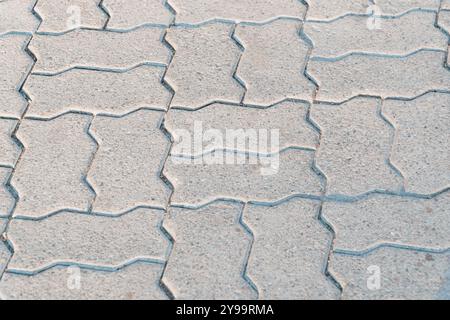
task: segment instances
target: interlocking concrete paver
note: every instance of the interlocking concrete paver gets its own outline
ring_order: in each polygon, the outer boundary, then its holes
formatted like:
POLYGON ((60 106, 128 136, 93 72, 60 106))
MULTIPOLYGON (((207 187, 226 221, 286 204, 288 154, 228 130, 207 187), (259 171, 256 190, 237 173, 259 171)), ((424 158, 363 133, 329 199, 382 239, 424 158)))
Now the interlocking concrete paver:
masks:
POLYGON ((262 299, 335 299, 339 297, 339 290, 326 277, 324 272, 332 237, 331 233, 317 219, 320 204, 307 200, 296 199, 274 207, 247 205, 244 212, 243 221, 254 233, 254 242, 249 259, 247 273, 257 286, 262 299))
POLYGON ((421 194, 432 194, 450 187, 450 166, 449 162, 450 148, 450 133, 448 129, 450 121, 450 94, 438 93, 430 93, 412 101, 386 100, 383 109, 384 113, 396 128, 396 136, 391 155, 391 161, 403 174, 406 180, 405 187, 406 191, 421 194))
POLYGON ((194 29, 174 28, 169 29, 165 39, 174 47, 176 52, 167 72, 165 79, 175 90, 175 95, 171 105, 195 109, 214 101, 221 100, 233 102, 239 102, 244 91, 240 84, 232 77, 239 59, 240 49, 231 37, 232 26, 224 24, 209 24, 194 29))
POLYGON ((299 36, 299 31, 302 25, 301 23, 288 20, 278 20, 263 26, 238 25, 235 34, 244 47, 244 52, 237 71, 237 76, 245 82, 247 90, 245 94, 244 103, 260 105, 269 105, 287 98, 294 98, 308 100, 312 100, 315 89, 315 85, 307 79, 304 73, 309 47, 299 36))
POLYGON ((106 69, 127 69, 143 63, 154 63, 163 65, 167 63, 169 58, 169 50, 162 44, 161 39, 163 31, 157 28, 148 28, 144 27, 133 31, 125 32, 100 31, 96 30, 77 30, 61 35, 35 35, 30 43, 29 48, 37 58, 37 61, 32 72, 58 73, 74 67, 84 67, 106 69))
POLYGON ((42 216, 59 210, 68 208, 82 210, 87 210, 91 201, 94 196, 83 179, 91 157, 95 149, 95 144, 86 132, 91 120, 89 116, 74 114, 67 114, 49 121, 23 120, 17 133, 18 139, 24 144, 25 148, 20 161, 17 165, 11 183, 20 195, 20 199, 15 210, 15 215, 23 215, 35 217, 42 216))
POLYGON ((307 14, 307 20, 332 20, 348 14, 366 14, 369 7, 371 5, 370 0, 354 0, 350 1, 346 0, 334 0, 331 6, 329 0, 305 0, 309 7, 307 14))
MULTIPOLYGON (((10 252, 2 241, 0 241, 0 274, 2 274, 11 255, 10 252)), ((5 219, 1 219, 0 217, 0 235, 2 235, 5 230, 6 224, 7 224, 7 220, 5 219)), ((1 295, 5 293, 0 292, 0 300, 4 299, 1 295)))
POLYGON ((190 210, 178 208, 170 208, 169 215, 164 219, 163 226, 174 238, 175 243, 162 279, 166 286, 170 288, 177 299, 256 299, 256 293, 244 279, 243 274, 247 254, 250 244, 250 237, 239 223, 242 210, 240 205, 229 203, 218 202, 198 210, 190 210))
POLYGON ((165 4, 166 0, 149 0, 145 1, 135 0, 103 0, 103 6, 111 16, 108 22, 108 29, 128 29, 147 24, 163 25, 167 26, 173 21, 173 15, 165 4))
POLYGON ((441 27, 450 35, 450 8, 447 10, 441 10, 439 14, 438 21, 438 25, 441 27))
POLYGON ((340 102, 357 95, 374 95, 384 97, 393 97, 412 98, 431 90, 448 90, 450 83, 450 72, 444 67, 445 53, 430 51, 421 51, 415 54, 404 57, 370 56, 358 54, 349 56, 337 61, 326 61, 318 60, 309 62, 307 71, 319 84, 317 99, 332 102, 340 102))
POLYGON ((299 0, 227 0, 226 2, 219 0, 169 0, 170 5, 177 11, 176 20, 177 23, 195 24, 211 20, 229 20, 237 22, 241 21, 252 22, 264 22, 281 16, 298 18, 299 19, 303 17, 305 12, 305 7, 299 0))
MULTIPOLYGON (((9 215, 14 206, 15 202, 15 200, 13 196, 9 190, 7 186, 7 182, 11 174, 12 169, 0 167, 0 217, 5 217, 9 215)), ((1 224, 0 226, 0 232, 1 230, 1 224)))
POLYGON ((54 33, 60 33, 82 27, 85 28, 99 29, 103 28, 108 18, 104 11, 99 6, 100 0, 47 0, 43 1, 38 1, 34 10, 41 16, 42 22, 39 27, 39 32, 54 33))
POLYGON ((20 117, 26 108, 27 102, 19 92, 19 88, 27 76, 30 69, 34 61, 26 54, 24 50, 29 40, 28 36, 14 35, 8 35, 0 38, 0 72, 1 76, 0 87, 0 116, 20 117))
POLYGON ((336 57, 345 55, 355 52, 359 52, 396 55, 405 55, 424 48, 440 50, 446 50, 448 39, 445 34, 435 27, 436 14, 431 12, 416 12, 412 12, 396 19, 388 18, 380 20, 380 29, 371 29, 367 27, 367 17, 357 16, 348 16, 330 23, 318 23, 305 22, 304 32, 314 42, 313 56, 330 57, 336 57))
POLYGON ((450 189, 449 142, 450 71, 449 67, 450 1, 446 0, 251 0, 0 0, 0 299, 340 299, 432 299, 450 299, 450 189))
POLYGON ((312 169, 314 152, 299 150, 288 150, 281 153, 267 157, 259 157, 255 155, 241 154, 233 152, 216 152, 212 155, 194 159, 185 159, 174 157, 169 158, 164 169, 164 174, 174 186, 174 193, 172 197, 172 203, 198 205, 218 199, 236 199, 245 201, 250 200, 265 202, 276 201, 295 194, 304 194, 319 195, 322 190, 322 182, 320 178, 312 169))
POLYGON ((168 299, 163 291, 159 286, 159 280, 162 272, 163 266, 158 264, 142 263, 136 263, 117 271, 111 272, 107 272, 98 270, 82 269, 78 269, 75 267, 55 267, 32 276, 10 273, 6 273, 0 283, 0 289, 9 299, 20 300, 75 300, 79 299, 88 300, 135 300, 168 299))
POLYGON ((375 0, 375 4, 382 11, 378 14, 385 15, 400 15, 412 10, 430 10, 437 11, 439 8, 440 0, 410 0, 406 1, 390 0, 375 0))
POLYGON ((449 293, 450 275, 450 253, 439 254, 416 251, 402 250, 395 248, 383 248, 364 256, 353 256, 334 254, 331 259, 330 266, 334 275, 339 279, 343 286, 343 299, 352 299, 359 300, 364 299, 387 300, 405 299, 410 300, 450 299, 449 293))
POLYGON ((113 213, 119 213, 138 206, 149 206, 166 207, 171 189, 160 179, 160 173, 170 145, 169 141, 159 128, 162 118, 162 112, 142 110, 122 118, 98 117, 93 121, 91 131, 100 144, 89 173, 88 178, 97 194, 93 206, 94 211, 113 213))
POLYGON ((163 261, 167 253, 169 244, 159 228, 163 215, 163 210, 138 209, 134 211, 119 217, 99 216, 69 212, 62 212, 39 221, 23 220, 15 219, 10 223, 8 232, 9 238, 14 248, 14 255, 9 265, 9 269, 25 272, 34 272, 59 263, 75 263, 92 266, 116 268, 136 259, 145 259, 159 261, 163 261))
POLYGON ((450 10, 450 0, 442 0, 441 3, 441 8, 443 9, 450 10))
POLYGON ((322 132, 320 146, 316 156, 316 163, 318 167, 327 177, 327 194, 356 195, 365 193, 375 190, 393 190, 400 191, 402 184, 401 178, 388 163, 391 141, 393 140, 390 127, 380 116, 381 101, 377 99, 360 97, 339 105, 319 104, 314 104, 311 111, 311 118, 320 128, 322 132))
POLYGON ((156 109, 166 110, 172 95, 161 83, 162 76, 164 72, 162 68, 145 65, 123 73, 76 69, 54 76, 31 75, 25 85, 24 90, 32 100, 26 116, 49 117, 54 117, 62 113, 74 110, 89 112, 96 114, 103 113, 121 115, 143 107, 150 107, 156 109))
POLYGON ((0 218, 0 234, 3 234, 4 231, 8 220, 3 218, 0 218))
POLYGON ((32 9, 36 2, 36 0, 10 0, 6 1, 1 1, 0 4, 1 19, 0 20, 0 35, 6 33, 10 32, 31 33, 35 31, 39 24, 39 19, 32 14, 32 9))
POLYGON ((13 132, 17 125, 18 121, 11 119, 4 119, 0 118, 0 167, 2 166, 13 167, 17 160, 19 156, 20 152, 20 147, 16 144, 12 138, 13 132))
POLYGON ((171 155, 194 155, 199 156, 203 153, 224 149, 264 154, 275 153, 289 147, 299 147, 314 150, 318 142, 318 134, 306 120, 309 106, 305 103, 286 101, 265 109, 243 107, 217 103, 195 111, 190 111, 173 109, 169 110, 165 120, 165 126, 174 138, 174 144, 171 151, 171 155), (272 143, 271 136, 277 130, 280 144, 272 143), (214 136, 217 132, 219 140, 214 143, 207 139, 208 135, 214 136), (205 139, 199 139, 199 146, 195 145, 197 129, 205 139), (230 138, 229 134, 232 130, 235 134, 230 138), (261 139, 267 135, 267 143, 261 139), (246 143, 246 136, 250 142, 246 143))
POLYGON ((450 10, 450 0, 442 0, 441 5, 441 9, 450 10))
POLYGON ((432 199, 423 199, 411 197, 402 197, 376 194, 355 202, 326 202, 323 207, 323 217, 333 225, 336 231, 335 249, 354 251, 363 251, 378 245, 387 243, 421 248, 438 249, 445 249, 450 248, 450 234, 447 229, 450 224, 450 217, 448 213, 450 209, 450 193, 446 192, 432 199))

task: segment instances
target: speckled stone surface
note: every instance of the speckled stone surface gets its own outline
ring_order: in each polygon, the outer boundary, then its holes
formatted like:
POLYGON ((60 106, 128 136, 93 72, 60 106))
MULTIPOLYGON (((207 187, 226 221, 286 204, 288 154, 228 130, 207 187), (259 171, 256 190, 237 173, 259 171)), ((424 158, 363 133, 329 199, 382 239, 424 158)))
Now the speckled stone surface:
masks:
POLYGON ((232 299, 450 299, 450 0, 0 0, 0 299, 232 299))

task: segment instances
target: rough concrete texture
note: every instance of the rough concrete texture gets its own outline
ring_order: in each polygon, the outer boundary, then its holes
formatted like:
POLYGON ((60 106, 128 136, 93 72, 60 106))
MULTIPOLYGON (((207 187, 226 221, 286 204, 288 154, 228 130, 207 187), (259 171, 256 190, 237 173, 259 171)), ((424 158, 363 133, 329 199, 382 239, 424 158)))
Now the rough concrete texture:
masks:
POLYGON ((130 208, 142 206, 149 206, 165 208, 171 191, 159 176, 170 145, 169 141, 159 128, 163 116, 162 112, 143 110, 126 116, 122 118, 98 117, 93 121, 91 132, 100 145, 88 174, 88 178, 97 194, 93 204, 93 210, 108 213, 118 213, 126 211, 130 208))
POLYGON ((124 70, 144 63, 167 64, 169 57, 169 51, 161 42, 162 30, 155 28, 141 28, 136 30, 127 32, 119 32, 79 29, 60 35, 35 35, 32 40, 28 48, 36 56, 37 60, 32 72, 49 73, 59 73, 75 67, 81 67, 99 69, 119 69, 124 70))
POLYGON ((5 218, 0 218, 0 234, 3 234, 5 230, 5 228, 7 224, 8 220, 5 218))
POLYGON ((212 20, 227 20, 237 22, 260 22, 269 21, 278 17, 288 17, 299 18, 303 17, 305 11, 305 7, 299 0, 228 0, 225 2, 221 0, 169 0, 168 3, 177 11, 176 22, 182 24, 196 24, 212 20))
POLYGON ((163 235, 159 227, 164 212, 160 210, 139 209, 119 217, 98 216, 69 212, 62 212, 39 221, 25 220, 14 220, 9 226, 8 235, 14 249, 14 255, 9 265, 9 269, 32 273, 53 265, 72 262, 82 265, 94 265, 113 268, 118 267, 137 259, 146 259, 152 261, 163 261, 167 253, 168 241, 163 235))
POLYGON ((227 151, 225 152, 219 151, 192 159, 172 156, 167 160, 163 173, 174 186, 174 192, 171 199, 173 203, 194 206, 201 205, 217 199, 235 199, 247 201, 273 202, 292 195, 307 194, 318 196, 322 191, 322 181, 312 168, 314 153, 309 151, 291 149, 274 155, 264 156, 227 151))
POLYGON ((39 24, 39 19, 33 15, 31 11, 37 0, 10 0, 6 1, 0 1, 0 12, 2 13, 0 21, 0 35, 2 34, 15 32, 18 33, 30 33, 34 32, 39 24))
POLYGON ((314 104, 311 111, 311 119, 321 129, 321 142, 316 155, 316 165, 327 178, 327 194, 357 195, 376 190, 400 191, 402 183, 401 178, 388 163, 390 147, 393 134, 391 134, 389 125, 380 117, 381 100, 373 98, 367 98, 359 97, 338 105, 322 104, 314 104))
POLYGON ((314 84, 305 77, 304 72, 305 67, 304 63, 309 52, 309 46, 299 36, 299 31, 302 27, 302 23, 286 20, 279 20, 267 25, 258 26, 239 25, 236 29, 235 36, 245 49, 236 74, 245 84, 246 88, 244 103, 258 105, 270 105, 286 98, 301 99, 311 101, 315 89, 314 84), (267 43, 267 39, 275 39, 271 43, 267 43))
POLYGON ((363 251, 382 244, 393 244, 421 248, 441 250, 450 247, 450 234, 447 229, 450 224, 450 217, 448 213, 450 209, 450 193, 446 192, 432 199, 420 199, 412 197, 402 197, 376 194, 354 202, 325 202, 323 208, 323 217, 336 229, 335 249, 350 251, 363 251))
POLYGON ((83 182, 84 172, 88 168, 92 154, 96 148, 94 142, 86 133, 91 121, 89 116, 72 113, 47 121, 24 119, 17 133, 17 137, 25 147, 21 158, 16 167, 11 183, 20 195, 14 214, 34 217, 46 215, 67 208, 79 210, 87 210, 94 195, 87 185, 83 182))
POLYGON ((17 160, 20 153, 20 149, 18 145, 13 141, 12 135, 18 123, 18 121, 14 119, 4 119, 0 118, 0 167, 13 167, 17 160))
POLYGON ((381 248, 365 256, 353 256, 334 254, 331 259, 330 266, 331 271, 343 285, 343 299, 368 299, 391 300, 405 299, 412 300, 422 299, 431 300, 450 300, 450 253, 431 253, 405 250, 396 248, 381 248), (376 279, 378 275, 382 278, 379 283, 376 279))
POLYGON ((406 1, 392 0, 374 0, 377 7, 379 7, 381 12, 379 13, 382 15, 391 15, 398 16, 410 11, 416 10, 433 11, 438 11, 440 3, 440 0, 410 0, 406 1))
POLYGON ((157 299, 164 300, 168 298, 159 285, 159 280, 163 269, 162 265, 147 263, 137 263, 120 269, 116 271, 105 271, 86 269, 82 269, 75 267, 63 267, 59 266, 42 272, 35 275, 27 275, 11 273, 6 273, 0 285, 0 290, 8 299, 21 300, 60 300, 89 299, 96 300, 100 299, 111 300, 150 299, 157 299), (80 281, 76 280, 79 275, 80 281))
POLYGON ((175 140, 170 154, 177 156, 200 156, 205 153, 224 149, 263 154, 271 154, 290 147, 304 148, 314 150, 319 141, 318 132, 307 122, 308 104, 299 102, 286 101, 264 109, 243 107, 216 103, 195 111, 170 109, 165 119, 165 126, 175 140), (208 141, 203 141, 196 136, 198 130, 205 136, 209 135, 213 136, 217 133, 218 139, 212 143, 208 141), (275 131, 278 131, 280 145, 271 144, 270 139, 275 131), (268 135, 268 143, 264 144, 257 141, 263 135, 268 135), (200 139, 198 149, 191 143, 185 143, 200 139), (247 143, 246 138, 252 139, 257 143, 247 143), (226 136, 229 132, 234 130, 235 136, 226 136), (248 128, 246 132, 242 132, 243 128, 248 128))
POLYGON ((195 109, 217 100, 232 102, 239 102, 244 92, 244 88, 232 77, 239 59, 240 53, 239 47, 231 37, 232 27, 225 24, 209 24, 200 27, 190 28, 179 28, 169 29, 165 39, 175 50, 175 54, 166 74, 165 79, 175 90, 172 106, 195 109))
POLYGON ((415 11, 395 19, 389 18, 384 18, 377 20, 379 29, 375 28, 371 29, 367 27, 367 17, 359 16, 348 16, 330 23, 315 23, 309 22, 305 23, 304 33, 311 39, 314 39, 314 49, 311 55, 329 58, 333 58, 349 54, 353 52, 359 52, 379 54, 402 55, 406 55, 421 49, 432 49, 445 51, 448 43, 448 39, 445 34, 435 27, 436 13, 430 12, 415 11))
POLYGON ((445 30, 449 35, 450 33, 450 6, 449 4, 449 8, 445 10, 441 10, 438 17, 438 26, 439 26, 445 30))
POLYGON ((246 206, 243 216, 244 223, 253 231, 254 241, 249 259, 247 273, 259 289, 260 298, 267 299, 333 299, 339 297, 339 291, 324 274, 328 251, 332 240, 332 235, 317 219, 319 211, 319 203, 308 200, 295 199, 286 203, 272 207, 268 207, 253 205, 246 206))
POLYGON ((107 72, 103 71, 74 69, 52 77, 40 75, 31 75, 25 85, 24 90, 31 99, 30 107, 27 116, 50 118, 72 110, 88 112, 96 114, 103 113, 118 115, 122 115, 143 107, 166 110, 171 98, 170 92, 161 84, 161 79, 165 69, 158 67, 144 65, 126 72, 107 72))
POLYGON ((7 217, 10 213, 12 209, 14 206, 15 200, 13 196, 7 186, 7 182, 11 174, 12 169, 8 168, 0 167, 0 217, 7 217))
POLYGON ((450 0, 442 0, 441 4, 441 8, 446 10, 450 10, 450 0))
POLYGON ((340 102, 358 95, 371 95, 384 97, 413 98, 431 90, 449 90, 450 74, 444 66, 446 56, 445 52, 427 51, 420 51, 414 54, 403 57, 391 57, 387 55, 378 56, 361 54, 352 54, 336 61, 311 60, 306 71, 319 83, 317 99, 323 101, 340 102))
POLYGON ((24 52, 24 50, 29 40, 29 36, 15 35, 9 35, 0 37, 0 73, 2 76, 0 83, 0 116, 7 117, 20 117, 26 108, 27 104, 23 96, 19 93, 19 89, 29 72, 33 62, 32 58, 24 52))
POLYGON ((446 299, 450 299, 450 128, 450 70, 449 66, 450 0, 69 0, 0 0, 0 299, 446 299))
POLYGON ((43 1, 38 1, 34 11, 41 17, 42 22, 39 26, 39 32, 52 33, 60 33, 82 27, 87 28, 102 28, 105 24, 107 20, 107 16, 103 10, 99 6, 100 0, 47 0, 43 1))
POLYGON ((354 0, 350 1, 346 0, 334 0, 331 6, 329 0, 305 0, 309 7, 307 13, 307 20, 317 20, 321 21, 328 20, 333 20, 346 15, 361 15, 366 14, 368 9, 371 5, 370 0, 354 0))
POLYGON ((431 194, 439 192, 450 187, 450 143, 450 133, 448 129, 450 121, 450 94, 442 93, 430 93, 411 101, 386 100, 383 107, 384 113, 395 129, 395 137, 390 160, 403 174, 405 178, 405 188, 408 192, 423 194, 431 194))
POLYGON ((110 16, 107 27, 111 29, 120 29, 120 30, 133 28, 147 24, 168 26, 173 21, 173 15, 166 4, 166 0, 149 0, 145 1, 137 0, 105 0, 101 3, 110 16))
POLYGON ((177 299, 256 299, 256 293, 244 279, 242 275, 245 268, 246 255, 250 247, 250 237, 239 222, 242 211, 242 206, 230 203, 217 202, 201 209, 193 210, 176 208, 170 209, 168 215, 164 220, 163 226, 174 238, 175 243, 162 281, 169 287, 177 299))
MULTIPOLYGON (((7 248, 3 242, 0 242, 0 272, 3 273, 6 268, 7 263, 11 255, 9 250, 7 248)), ((7 220, 5 219, 0 218, 0 234, 4 234, 5 228, 7 224, 7 220)), ((1 296, 0 295, 0 300, 4 299, 1 296)), ((1 295, 1 291, 0 294, 1 295)))

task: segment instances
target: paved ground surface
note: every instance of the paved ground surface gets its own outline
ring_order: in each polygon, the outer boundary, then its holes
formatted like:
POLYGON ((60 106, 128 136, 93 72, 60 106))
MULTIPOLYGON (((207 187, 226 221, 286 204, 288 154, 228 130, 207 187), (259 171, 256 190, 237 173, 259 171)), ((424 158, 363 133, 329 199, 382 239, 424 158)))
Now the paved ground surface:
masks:
POLYGON ((0 298, 210 299, 450 299, 450 78, 449 61, 450 0, 307 0, 169 0, 1 0, 0 5, 0 263, 0 298))

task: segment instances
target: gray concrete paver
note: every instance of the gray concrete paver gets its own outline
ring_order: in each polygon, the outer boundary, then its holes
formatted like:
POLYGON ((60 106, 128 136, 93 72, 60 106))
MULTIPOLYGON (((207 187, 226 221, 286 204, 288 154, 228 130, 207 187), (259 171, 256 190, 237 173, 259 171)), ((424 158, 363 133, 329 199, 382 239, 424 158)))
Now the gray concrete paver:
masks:
POLYGON ((338 289, 326 276, 324 272, 332 237, 331 233, 326 230, 317 218, 319 211, 320 202, 314 202, 310 200, 296 199, 273 207, 249 205, 244 209, 243 222, 254 232, 254 242, 249 259, 247 273, 259 289, 261 299, 337 299, 340 294, 338 289))
POLYGON ((9 269, 25 272, 33 273, 54 265, 64 263, 72 263, 91 266, 116 268, 139 258, 157 262, 164 260, 168 251, 169 242, 161 232, 159 227, 163 216, 163 210, 139 209, 119 217, 99 216, 69 212, 65 211, 39 221, 14 219, 10 224, 8 232, 10 240, 14 248, 14 255, 9 265, 9 269))
POLYGON ((163 113, 155 111, 142 110, 121 118, 98 117, 93 121, 91 132, 99 143, 99 147, 89 171, 88 178, 97 194, 93 204, 93 210, 97 212, 112 213, 120 213, 141 206, 148 206, 166 208, 171 190, 161 179, 160 174, 164 161, 170 145, 169 141, 159 128, 162 119, 163 113))
POLYGON ((450 299, 449 142, 450 71, 449 65, 450 7, 449 0, 227 0, 0 0, 0 299, 450 299))
POLYGON ((169 0, 169 4, 177 11, 176 23, 183 23, 196 24, 212 20, 227 20, 239 22, 241 21, 248 22, 264 22, 281 16, 286 17, 295 17, 299 18, 303 16, 306 8, 300 1, 294 0, 229 0, 225 2, 218 0, 169 0))
POLYGON ((74 69, 55 76, 31 75, 25 85, 24 90, 30 97, 31 101, 27 116, 50 118, 66 112, 77 110, 96 114, 103 113, 117 115, 122 115, 144 107, 166 110, 172 94, 160 83, 165 69, 158 67, 144 65, 126 72, 105 72, 94 70, 86 70, 74 69))
POLYGON ((246 89, 244 103, 256 105, 270 105, 287 98, 301 99, 311 101, 316 87, 303 73, 310 48, 305 41, 301 39, 299 33, 303 23, 286 20, 279 20, 263 26, 257 26, 239 25, 236 29, 235 36, 245 48, 237 70, 237 76, 245 83, 246 89))
POLYGON ((316 155, 316 165, 327 178, 327 194, 351 195, 355 196, 377 190, 400 191, 402 186, 402 179, 388 163, 391 142, 393 138, 390 126, 380 117, 381 100, 373 98, 367 98, 359 97, 339 105, 319 104, 314 104, 311 111, 311 118, 321 130, 321 143, 316 155))
POLYGON ((168 215, 164 220, 163 226, 174 238, 175 243, 162 280, 173 291, 175 298, 182 299, 256 299, 256 293, 242 276, 245 265, 245 260, 250 244, 250 238, 238 221, 242 211, 241 206, 237 204, 217 202, 201 209, 195 210, 176 208, 170 209, 168 215))
POLYGON ((394 244, 400 246, 406 246, 431 250, 444 250, 450 247, 450 236, 448 229, 450 218, 448 214, 450 205, 449 197, 450 193, 446 192, 431 199, 425 199, 376 194, 355 202, 325 202, 323 209, 323 217, 336 229, 335 249, 359 252, 384 244, 394 244))
POLYGON ((83 180, 84 176, 95 148, 95 142, 86 134, 92 118, 88 116, 70 113, 48 121, 34 120, 27 119, 22 122, 17 134, 18 139, 22 142, 25 147, 21 158, 15 168, 15 173, 12 178, 11 183, 20 195, 14 214, 22 216, 39 217, 64 209, 87 210, 94 196, 87 184, 83 180))
POLYGON ((343 299, 350 300, 430 300, 446 300, 450 298, 448 289, 450 280, 450 257, 448 253, 441 254, 404 250, 393 248, 382 248, 363 256, 351 256, 335 254, 331 257, 330 267, 331 271, 343 283, 343 299))
POLYGON ((101 29, 105 24, 107 20, 107 16, 103 10, 99 6, 100 0, 47 0, 43 1, 38 1, 35 10, 42 20, 42 22, 39 26, 38 31, 44 33, 63 33, 81 27, 86 28, 101 29))

